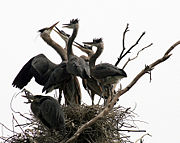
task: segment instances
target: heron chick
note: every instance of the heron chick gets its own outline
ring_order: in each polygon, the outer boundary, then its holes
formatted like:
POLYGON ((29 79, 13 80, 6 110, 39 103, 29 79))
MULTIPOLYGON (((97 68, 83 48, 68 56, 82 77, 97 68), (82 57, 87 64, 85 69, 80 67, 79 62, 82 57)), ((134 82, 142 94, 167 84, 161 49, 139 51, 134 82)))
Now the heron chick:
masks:
POLYGON ((53 130, 59 131, 63 133, 61 134, 64 135, 65 133, 65 123, 64 114, 62 108, 61 109, 60 105, 57 100, 52 97, 48 96, 36 95, 35 96, 28 94, 22 96, 28 99, 28 103, 31 103, 31 105, 30 107, 32 111, 36 118, 37 118, 47 127, 52 131, 53 130))

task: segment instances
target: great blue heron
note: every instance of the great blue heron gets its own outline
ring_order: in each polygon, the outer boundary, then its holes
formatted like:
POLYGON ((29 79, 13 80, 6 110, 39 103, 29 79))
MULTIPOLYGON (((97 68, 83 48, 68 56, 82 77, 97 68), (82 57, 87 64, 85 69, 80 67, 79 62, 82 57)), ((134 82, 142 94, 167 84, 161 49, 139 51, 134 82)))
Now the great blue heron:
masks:
MULTIPOLYGON (((77 47, 79 49, 83 52, 85 52, 88 56, 83 55, 79 56, 82 58, 87 62, 89 62, 89 59, 92 54, 94 54, 93 49, 92 51, 92 46, 83 45, 85 46, 83 46, 77 42, 74 41, 73 46, 77 47)), ((70 36, 70 35, 63 31, 64 30, 59 30, 59 27, 58 29, 55 25, 55 27, 57 30, 53 30, 58 33, 63 40, 65 41, 66 45, 67 45, 68 41, 68 40, 70 36)), ((67 50, 67 46, 66 47, 65 49, 67 50)))
POLYGON ((12 84, 13 86, 18 88, 21 89, 28 84, 33 77, 34 77, 36 82, 41 85, 44 85, 47 81, 50 75, 54 69, 57 65, 53 63, 43 54, 40 54, 30 59, 22 68, 15 78, 12 84))
POLYGON ((31 109, 36 118, 37 118, 47 127, 51 130, 54 130, 62 132, 63 136, 65 133, 65 123, 64 114, 62 109, 60 105, 57 100, 52 97, 48 96, 36 95, 35 96, 28 94, 22 97, 26 97, 28 99, 28 103, 31 103, 31 109))
MULTIPOLYGON (((13 86, 21 89, 28 84, 33 77, 34 77, 36 82, 41 85, 44 85, 47 81, 51 73, 57 65, 49 60, 44 54, 40 54, 36 56, 35 56, 28 61, 23 67, 15 78, 12 84, 13 86)), ((57 23, 56 23, 51 26, 52 27, 46 28, 44 28, 40 30, 39 30, 42 34, 45 30, 47 34, 51 32, 53 28, 57 23)), ((67 60, 67 56, 62 56, 63 60, 65 57, 67 60)), ((44 37, 46 37, 45 35, 44 37)))
MULTIPOLYGON (((53 48, 57 51, 60 56, 65 58, 62 58, 62 63, 56 67, 50 76, 48 80, 44 86, 42 91, 46 91, 46 94, 54 89, 55 89, 59 88, 61 93, 63 89, 63 91, 65 99, 65 103, 66 105, 75 104, 81 104, 81 92, 80 85, 78 80, 75 76, 68 73, 66 69, 67 63, 67 44, 68 38, 66 39, 56 31, 66 43, 66 47, 64 48, 61 47, 61 46, 51 39, 50 34, 49 32, 42 32, 44 33, 40 35, 43 39, 45 41, 53 48)), ((60 101, 61 97, 60 99, 59 97, 59 103, 60 101)))
POLYGON ((89 66, 87 62, 85 62, 85 60, 75 55, 74 54, 72 49, 72 45, 74 40, 77 35, 79 26, 78 21, 78 19, 72 19, 69 24, 62 24, 65 26, 62 26, 68 28, 73 29, 73 32, 71 36, 69 37, 67 45, 67 54, 68 58, 67 69, 68 72, 76 76, 80 76, 83 80, 85 77, 85 79, 90 77, 90 71, 89 66))
MULTIPOLYGON (((25 64, 16 77, 13 82, 12 85, 21 89, 28 84, 32 77, 34 77, 36 82, 39 84, 44 86, 46 83, 46 87, 53 89, 47 83, 48 82, 50 77, 58 77, 58 79, 60 78, 60 74, 57 71, 63 68, 64 66, 64 61, 68 60, 67 59, 67 55, 65 51, 61 46, 51 39, 50 34, 53 28, 57 23, 48 28, 44 28, 40 30, 39 29, 40 35, 45 42, 56 50, 56 51, 61 57, 63 62, 60 64, 55 64, 50 61, 45 55, 41 54, 38 55, 32 58, 25 64)), ((72 95, 71 93, 70 95, 66 92, 67 94, 64 93, 65 99, 66 101, 66 97, 75 99, 77 100, 71 100, 72 102, 76 104, 80 104, 81 98, 81 93, 80 89, 77 91, 71 92, 75 94, 72 95)), ((74 80, 74 77, 72 77, 71 80, 78 84, 74 84, 75 86, 79 85, 79 84, 78 80, 74 80)), ((60 90, 59 101, 61 98, 62 86, 60 86, 60 90)), ((68 81, 66 80, 68 79, 69 81, 69 76, 64 76, 68 78, 64 80, 68 81)), ((52 86, 57 88, 59 88, 56 86, 52 86)), ((81 87, 77 87, 75 89, 79 88, 81 87)), ((66 71, 66 67, 65 65, 65 69, 66 71)))
MULTIPOLYGON (((92 105, 94 105, 94 98, 95 94, 99 95, 99 96, 104 98, 106 99, 108 98, 107 94, 104 93, 102 97, 102 89, 98 83, 97 80, 92 77, 90 78, 84 79, 82 80, 83 86, 88 92, 90 96, 92 101, 92 105)), ((93 49, 92 51, 92 46, 84 45, 84 46, 76 42, 76 45, 75 46, 79 48, 79 49, 84 52, 89 56, 86 56, 82 55, 81 58, 82 58, 87 62, 89 62, 90 58, 94 53, 93 49)))
MULTIPOLYGON (((43 91, 47 91, 45 92, 47 93, 55 89, 59 88, 61 93, 63 89, 63 91, 65 99, 65 103, 66 105, 73 104, 81 104, 81 91, 78 79, 72 75, 68 73, 66 69, 67 63, 67 48, 62 48, 61 46, 51 39, 50 34, 50 32, 43 31, 43 34, 41 31, 41 36, 45 42, 46 41, 52 48, 54 48, 61 57, 62 59, 62 63, 56 67, 50 76, 48 80, 44 86, 43 91), (67 90, 72 90, 69 92, 67 92, 67 90), (71 88, 68 88, 69 87, 71 88)), ((64 40, 64 39, 62 36, 61 38, 64 40)), ((65 40, 66 44, 67 46, 67 42, 65 40)), ((61 97, 60 99, 59 97, 59 103, 60 101, 61 97)))
POLYGON ((101 38, 99 39, 93 39, 93 42, 82 42, 85 44, 93 46, 96 46, 97 48, 96 52, 90 58, 89 64, 90 68, 91 76, 95 78, 102 87, 104 93, 106 86, 108 89, 108 91, 111 91, 110 95, 112 96, 112 89, 111 89, 113 85, 117 84, 119 80, 127 76, 126 72, 122 69, 120 69, 117 67, 111 64, 107 63, 103 63, 96 65, 95 64, 96 60, 101 54, 104 48, 104 44, 101 38))
MULTIPOLYGON (((88 93, 90 96, 92 100, 92 105, 94 105, 94 95, 96 94, 100 96, 102 95, 102 91, 101 87, 97 84, 97 82, 94 78, 90 77, 92 78, 82 79, 83 86, 88 92, 88 93)), ((87 62, 89 62, 90 57, 94 54, 94 51, 92 50, 92 46, 84 45, 84 46, 74 41, 75 45, 74 43, 73 45, 81 50, 81 51, 86 53, 87 55, 88 56, 83 55, 79 56, 87 62)), ((62 30, 60 30, 56 27, 55 26, 56 30, 54 30, 58 33, 65 42, 67 45, 68 39, 70 36, 70 35, 66 33, 62 30)), ((106 98, 108 97, 103 97, 106 98)))

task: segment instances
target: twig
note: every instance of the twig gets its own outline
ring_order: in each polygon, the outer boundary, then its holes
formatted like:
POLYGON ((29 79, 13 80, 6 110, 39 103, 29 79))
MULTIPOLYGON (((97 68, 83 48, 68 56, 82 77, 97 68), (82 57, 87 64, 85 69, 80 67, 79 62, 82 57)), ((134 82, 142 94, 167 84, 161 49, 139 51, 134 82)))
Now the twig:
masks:
POLYGON ((140 52, 141 52, 147 48, 153 45, 153 43, 152 43, 147 46, 143 48, 139 51, 137 53, 135 57, 131 58, 130 57, 124 65, 122 69, 124 69, 130 61, 134 60, 139 56, 140 52))
MULTIPOLYGON (((9 131, 13 133, 14 133, 14 131, 10 129, 6 126, 4 124, 0 123, 1 125, 9 131)), ((15 132, 16 134, 18 133, 16 132, 15 132)))
POLYGON ((177 42, 170 47, 164 55, 163 57, 157 60, 148 66, 147 66, 140 72, 136 76, 130 83, 129 85, 128 85, 123 89, 119 91, 118 92, 114 97, 112 100, 105 109, 101 111, 98 115, 86 123, 81 126, 72 137, 68 140, 67 141, 66 143, 74 142, 74 141, 81 133, 85 129, 94 123, 99 119, 108 114, 111 109, 112 111, 112 109, 120 96, 122 96, 124 94, 133 87, 134 84, 146 73, 159 64, 167 60, 172 54, 169 53, 176 47, 176 46, 180 44, 180 41, 177 42))
MULTIPOLYGON (((26 119, 31 121, 31 119, 25 116, 21 113, 14 110, 12 106, 12 104, 14 97, 15 97, 19 94, 23 92, 25 92, 25 94, 28 93, 28 90, 24 89, 22 91, 17 94, 13 95, 13 96, 10 103, 10 107, 12 111, 13 112, 20 115, 21 116, 25 118, 26 118, 26 119)), ((29 91, 29 93, 30 93, 30 92, 29 91)))
POLYGON ((23 124, 19 124, 14 127, 23 126, 34 125, 32 123, 27 123, 23 124))
POLYGON ((151 137, 153 136, 148 133, 146 134, 145 134, 134 142, 137 143, 139 141, 143 142, 142 141, 142 139, 147 135, 151 137))
POLYGON ((122 44, 123 48, 121 52, 117 62, 116 61, 115 66, 117 66, 122 58, 121 58, 126 48, 125 47, 125 36, 126 34, 129 30, 129 24, 127 24, 125 29, 123 33, 123 37, 122 44))
POLYGON ((133 132, 146 132, 146 130, 123 130, 119 129, 121 130, 117 130, 120 131, 133 132))
MULTIPOLYGON (((125 47, 123 47, 123 49, 122 52, 121 52, 120 57, 118 58, 118 61, 115 63, 115 66, 117 66, 124 56, 125 57, 127 54, 130 53, 131 50, 138 44, 142 37, 145 35, 145 32, 142 33, 141 36, 138 39, 135 44, 131 46, 123 55, 123 53, 125 49, 125 47)), ((123 41, 124 41, 124 36, 123 36, 123 41)), ((123 46, 124 46, 124 42, 123 42, 123 46)), ((126 30, 125 30, 126 31, 126 30)), ((123 35, 124 35, 124 34, 123 35)))
POLYGON ((129 53, 130 53, 131 50, 138 44, 141 39, 145 34, 145 32, 143 32, 139 38, 134 45, 133 45, 128 49, 124 55, 122 55, 121 59, 127 55, 129 53))
MULTIPOLYGON (((18 125, 19 125, 18 121, 16 119, 13 114, 12 112, 13 119, 17 124, 18 125)), ((19 126, 21 130, 24 134, 26 136, 25 132, 24 131, 21 127, 22 126, 19 126)))

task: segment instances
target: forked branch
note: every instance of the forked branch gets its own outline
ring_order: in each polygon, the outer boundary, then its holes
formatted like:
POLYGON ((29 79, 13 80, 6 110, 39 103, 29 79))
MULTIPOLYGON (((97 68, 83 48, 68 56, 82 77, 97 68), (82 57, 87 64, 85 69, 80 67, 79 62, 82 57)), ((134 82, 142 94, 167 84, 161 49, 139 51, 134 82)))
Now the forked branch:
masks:
POLYGON ((124 89, 118 91, 118 92, 114 97, 112 100, 104 110, 103 110, 95 117, 80 127, 72 137, 65 142, 68 143, 74 142, 75 139, 80 135, 82 131, 94 123, 99 119, 108 114, 111 109, 112 111, 112 109, 120 96, 121 96, 125 93, 130 89, 132 88, 130 87, 133 87, 140 78, 149 71, 151 71, 154 67, 163 62, 167 60, 172 54, 169 53, 176 47, 176 46, 180 44, 180 41, 177 42, 170 47, 165 53, 163 57, 157 60, 151 64, 147 66, 140 72, 136 76, 124 89))
POLYGON ((128 29, 129 27, 128 28, 129 24, 128 23, 123 33, 123 38, 122 42, 123 44, 123 48, 117 61, 115 64, 116 67, 122 59, 129 53, 130 53, 131 50, 137 45, 138 45, 138 44, 141 39, 145 34, 145 32, 142 33, 134 45, 132 45, 124 54, 125 48, 126 50, 125 45, 125 37, 126 33, 130 30, 128 29))
POLYGON ((124 69, 126 67, 129 62, 136 59, 140 53, 141 52, 147 48, 153 45, 153 43, 152 43, 147 46, 143 48, 139 51, 137 53, 135 57, 131 58, 130 57, 124 65, 122 69, 124 69))

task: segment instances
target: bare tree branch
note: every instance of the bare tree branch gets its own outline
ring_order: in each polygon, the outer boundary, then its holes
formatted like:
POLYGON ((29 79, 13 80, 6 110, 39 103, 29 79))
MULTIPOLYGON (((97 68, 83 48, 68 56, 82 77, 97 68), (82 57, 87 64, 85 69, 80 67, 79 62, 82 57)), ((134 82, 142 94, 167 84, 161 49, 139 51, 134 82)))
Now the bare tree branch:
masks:
POLYGON ((126 48, 125 47, 125 36, 126 34, 129 30, 129 24, 127 24, 125 29, 123 33, 123 37, 122 44, 123 48, 121 52, 117 62, 116 61, 115 66, 117 66, 122 58, 121 58, 126 48))
POLYGON ((143 138, 147 135, 151 137, 153 136, 148 133, 146 135, 145 133, 142 137, 135 141, 135 143, 139 142, 137 141, 142 141, 143 138))
MULTIPOLYGON (((20 124, 18 122, 12 112, 13 119, 13 121, 14 119, 18 126, 20 124)), ((21 127, 20 125, 19 127, 23 133, 24 135, 25 137, 26 135, 24 131, 21 127)), ((26 138, 27 138, 27 137, 26 136, 26 138)))
POLYGON ((123 130, 119 129, 121 130, 117 130, 120 131, 133 132, 146 132, 146 130, 123 130))
POLYGON ((132 45, 124 54, 125 48, 125 43, 124 45, 125 41, 125 35, 127 32, 128 30, 129 32, 128 27, 128 23, 127 26, 123 34, 123 49, 116 63, 115 64, 116 67, 122 59, 129 53, 130 53, 131 50, 138 44, 141 39, 145 34, 145 32, 143 32, 134 45, 132 45))
MULTIPOLYGON (((120 96, 121 96, 125 93, 130 89, 132 88, 130 87, 134 87, 133 86, 143 75, 149 71, 153 70, 151 69, 153 68, 157 65, 167 60, 172 54, 169 53, 176 47, 176 46, 180 44, 180 41, 177 42, 170 47, 164 55, 163 57, 157 60, 148 66, 147 66, 140 72, 136 76, 124 89, 118 91, 118 92, 114 97, 111 102, 107 105, 107 107, 103 110, 95 117, 80 127, 72 137, 65 142, 68 143, 72 142, 80 135, 82 131, 91 125, 99 119, 108 114, 111 109, 112 111, 112 109, 120 96)), ((143 35, 138 39, 141 39, 141 37, 145 34, 141 34, 143 35)), ((138 43, 139 40, 136 42, 138 43)))
POLYGON ((32 120, 21 113, 14 110, 12 106, 12 104, 14 97, 15 97, 21 93, 25 91, 27 92, 29 90, 24 89, 23 90, 18 93, 19 94, 13 95, 13 96, 10 103, 10 107, 12 111, 13 112, 20 115, 21 116, 25 118, 26 118, 26 119, 31 121, 32 120))
POLYGON ((140 53, 141 52, 147 48, 153 45, 153 43, 152 43, 147 46, 143 48, 139 51, 138 51, 136 56, 132 58, 129 58, 125 64, 124 65, 122 69, 124 69, 130 61, 131 61, 137 58, 140 53))
POLYGON ((13 133, 17 133, 18 132, 14 132, 14 131, 10 129, 6 126, 4 124, 0 123, 0 126, 1 124, 4 128, 13 133))

